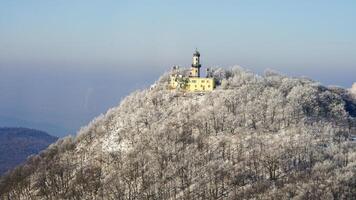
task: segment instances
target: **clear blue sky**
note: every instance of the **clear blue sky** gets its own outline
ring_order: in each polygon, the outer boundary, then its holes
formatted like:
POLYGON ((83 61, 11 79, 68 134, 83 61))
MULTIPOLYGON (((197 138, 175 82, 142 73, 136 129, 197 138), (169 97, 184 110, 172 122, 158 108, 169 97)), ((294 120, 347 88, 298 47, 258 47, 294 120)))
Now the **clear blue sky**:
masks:
POLYGON ((0 125, 5 125, 33 123, 40 124, 51 124, 72 132, 96 115, 117 104, 121 97, 135 89, 145 87, 174 64, 190 65, 192 51, 197 47, 201 51, 203 66, 229 66, 237 64, 259 73, 268 67, 293 76, 304 75, 322 82, 327 85, 338 85, 349 88, 356 79, 356 0, 322 0, 276 1, 272 0, 198 1, 177 1, 163 0, 159 1, 81 0, 0 0, 0 125), (1 117, 6 118, 1 124, 1 117))

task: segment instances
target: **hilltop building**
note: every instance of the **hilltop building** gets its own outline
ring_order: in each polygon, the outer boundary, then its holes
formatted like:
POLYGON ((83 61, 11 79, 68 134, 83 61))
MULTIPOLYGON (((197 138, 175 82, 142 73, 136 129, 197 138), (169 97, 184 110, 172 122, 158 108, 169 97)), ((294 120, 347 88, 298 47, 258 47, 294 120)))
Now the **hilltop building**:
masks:
POLYGON ((189 92, 206 92, 211 91, 215 89, 215 82, 214 78, 210 76, 209 68, 207 71, 207 76, 205 77, 201 77, 200 68, 201 68, 200 59, 200 53, 196 50, 193 55, 193 61, 191 67, 189 71, 181 71, 178 66, 173 67, 172 73, 170 77, 170 81, 169 86, 170 89, 177 89, 189 92))

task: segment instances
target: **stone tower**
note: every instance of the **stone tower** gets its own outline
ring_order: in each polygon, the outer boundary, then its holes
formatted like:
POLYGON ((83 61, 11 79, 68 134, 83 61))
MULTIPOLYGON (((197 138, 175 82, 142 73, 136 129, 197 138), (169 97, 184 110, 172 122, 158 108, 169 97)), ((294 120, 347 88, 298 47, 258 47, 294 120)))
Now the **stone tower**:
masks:
POLYGON ((193 61, 191 67, 190 77, 200 77, 200 70, 201 66, 200 61, 200 54, 196 49, 193 55, 193 61))

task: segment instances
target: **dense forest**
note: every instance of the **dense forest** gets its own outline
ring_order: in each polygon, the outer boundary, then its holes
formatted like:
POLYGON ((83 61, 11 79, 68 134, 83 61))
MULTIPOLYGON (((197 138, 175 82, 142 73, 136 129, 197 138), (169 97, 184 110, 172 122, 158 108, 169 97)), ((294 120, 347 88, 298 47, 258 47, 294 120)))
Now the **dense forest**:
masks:
POLYGON ((76 136, 63 138, 38 155, 30 157, 25 164, 6 174, 0 181, 0 199, 111 199, 115 200, 150 199, 356 199, 356 143, 351 139, 356 132, 356 103, 350 92, 344 89, 335 87, 326 87, 306 78, 292 78, 270 71, 261 76, 237 67, 230 69, 217 69, 212 73, 219 85, 213 92, 204 94, 188 93, 167 90, 168 74, 164 75, 149 89, 134 92, 123 100, 119 105, 93 120, 89 125, 81 129, 76 136))
POLYGON ((36 154, 48 147, 51 144, 57 140, 57 138, 48 134, 45 132, 33 129, 25 128, 8 127, 0 128, 0 176, 10 169, 20 164, 25 161, 27 157, 33 154, 36 154))

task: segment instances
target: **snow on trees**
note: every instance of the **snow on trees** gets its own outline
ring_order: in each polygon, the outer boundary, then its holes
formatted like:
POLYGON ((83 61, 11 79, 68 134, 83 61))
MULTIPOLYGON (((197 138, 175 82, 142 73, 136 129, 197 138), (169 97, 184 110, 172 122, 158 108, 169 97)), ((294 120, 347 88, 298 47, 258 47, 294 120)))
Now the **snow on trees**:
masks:
POLYGON ((166 90, 169 74, 164 74, 151 89, 134 92, 123 100, 118 107, 113 108, 83 128, 75 138, 70 137, 59 141, 37 156, 33 157, 0 180, 0 197, 4 199, 353 199, 356 195, 356 144, 349 139, 356 132, 354 112, 355 104, 348 97, 346 91, 327 88, 307 79, 290 78, 269 70, 262 77, 238 67, 227 70, 217 69, 212 71, 212 75, 221 84, 215 90, 202 96, 195 94, 182 95, 179 91, 166 90))

